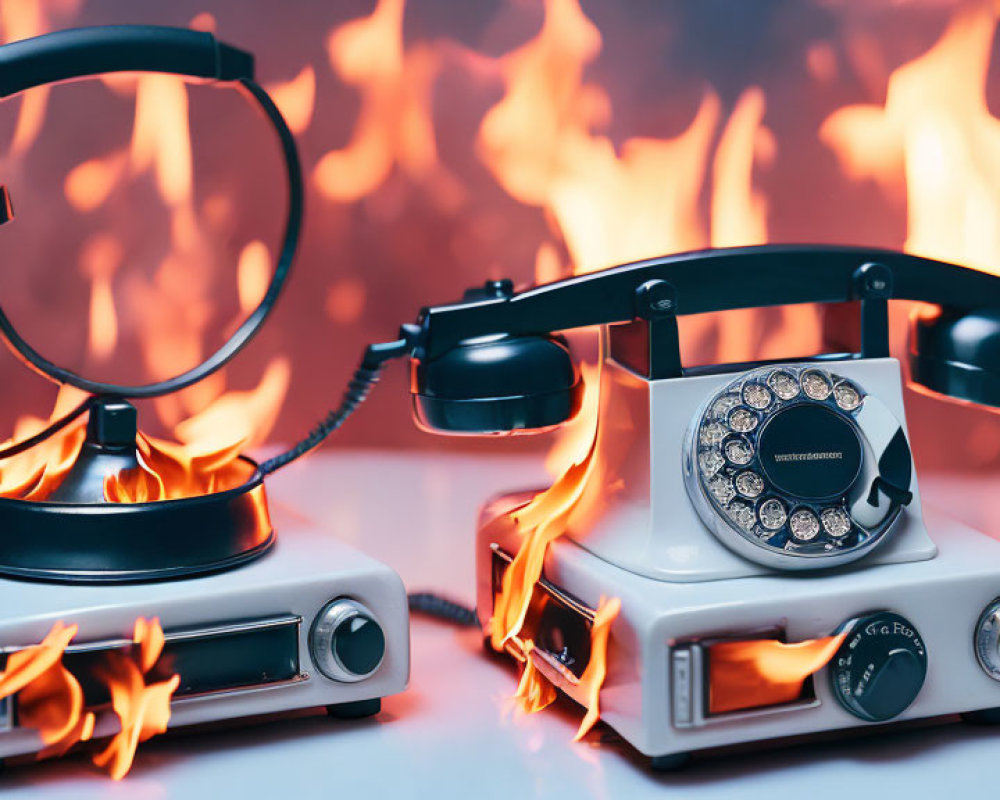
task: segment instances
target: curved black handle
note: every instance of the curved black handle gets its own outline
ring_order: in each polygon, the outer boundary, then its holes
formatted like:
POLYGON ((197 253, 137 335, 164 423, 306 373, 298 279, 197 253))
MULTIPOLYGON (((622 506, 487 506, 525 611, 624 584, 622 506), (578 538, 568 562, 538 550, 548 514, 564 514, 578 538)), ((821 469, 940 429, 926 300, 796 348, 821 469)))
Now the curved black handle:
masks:
POLYGON ((649 280, 664 280, 674 288, 674 314, 683 315, 745 308, 817 302, 830 303, 857 299, 856 270, 868 263, 880 264, 891 269, 892 285, 885 298, 925 301, 958 308, 1000 307, 1000 277, 964 267, 898 252, 871 248, 789 245, 767 245, 690 252, 628 264, 535 287, 517 294, 500 292, 488 297, 422 309, 420 322, 422 327, 420 347, 424 356, 436 357, 466 339, 498 333, 520 335, 631 321, 637 317, 637 291, 649 280))
POLYGON ((112 72, 132 71, 169 73, 218 81, 254 79, 254 61, 252 53, 218 42, 212 34, 183 28, 135 25, 78 28, 50 33, 0 46, 0 99, 40 85, 112 72))
MULTIPOLYGON (((253 99, 276 132, 284 161, 289 191, 288 208, 283 238, 274 273, 262 300, 224 344, 200 364, 172 378, 141 385, 124 385, 90 380, 43 357, 21 337, 0 305, 0 338, 27 366, 56 383, 71 385, 91 394, 133 398, 148 398, 176 392, 201 380, 224 366, 251 340, 271 312, 287 280, 297 248, 301 228, 304 193, 300 162, 294 138, 273 99, 253 80, 254 62, 251 53, 218 42, 211 34, 186 29, 149 26, 108 26, 70 29, 0 46, 0 99, 38 85, 110 72, 135 71, 168 73, 229 83, 253 99)), ((0 225, 11 216, 9 198, 4 187, 0 187, 0 225)))

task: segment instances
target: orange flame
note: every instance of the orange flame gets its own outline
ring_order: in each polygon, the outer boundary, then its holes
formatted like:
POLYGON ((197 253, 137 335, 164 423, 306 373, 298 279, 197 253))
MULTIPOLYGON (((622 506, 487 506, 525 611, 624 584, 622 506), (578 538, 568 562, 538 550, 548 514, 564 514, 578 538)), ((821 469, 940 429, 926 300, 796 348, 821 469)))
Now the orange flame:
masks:
POLYGON ((328 151, 316 165, 313 175, 319 189, 333 201, 349 202, 370 194, 387 179, 395 164, 415 179, 429 177, 439 163, 430 111, 431 90, 439 69, 438 55, 428 46, 418 46, 404 52, 402 29, 405 0, 380 0, 370 16, 349 22, 335 29, 328 38, 327 47, 331 65, 344 82, 358 88, 361 96, 361 109, 349 143, 344 148, 328 151))
POLYGON ((89 239, 81 252, 80 261, 81 269, 91 280, 90 329, 88 352, 98 360, 105 360, 111 356, 117 343, 118 331, 117 314, 112 291, 112 276, 123 260, 123 250, 119 240, 108 234, 97 234, 89 239))
POLYGON ((1000 126, 987 105, 985 88, 999 10, 994 2, 966 2, 957 12, 941 37, 926 53, 894 71, 889 78, 884 106, 854 104, 835 111, 822 125, 819 137, 835 151, 846 174, 855 179, 872 179, 893 198, 904 185, 907 210, 906 251, 996 272, 1000 269, 1000 242, 995 221, 1000 212, 1000 126))
POLYGON ((720 642, 709 647, 709 712, 715 714, 792 702, 800 697, 805 679, 825 666, 835 654, 846 637, 846 632, 838 635, 788 644, 770 639, 746 641, 720 642))
POLYGON ((64 193, 68 201, 77 211, 84 212, 93 211, 104 203, 123 176, 127 163, 124 152, 115 152, 107 156, 89 159, 79 164, 68 173, 64 183, 64 193))
POLYGON ((224 491, 240 485, 251 476, 253 468, 249 463, 238 458, 243 444, 242 440, 215 448, 199 450, 193 447, 140 435, 137 442, 140 459, 139 467, 122 471, 105 479, 104 490, 105 497, 109 502, 134 503, 179 499, 224 491))
POLYGON ((121 780, 131 768, 138 744, 166 730, 170 719, 170 700, 180 681, 180 676, 176 674, 166 681, 147 684, 145 676, 159 658, 163 644, 163 634, 158 619, 147 620, 140 618, 135 623, 133 640, 140 650, 138 657, 115 652, 110 653, 100 675, 106 683, 111 695, 112 707, 120 722, 121 728, 104 750, 94 756, 94 764, 107 768, 112 779, 121 780))
POLYGON ((535 646, 529 639, 519 644, 517 651, 523 654, 524 660, 522 673, 516 690, 513 697, 527 713, 535 713, 542 710, 551 704, 556 698, 556 689, 539 670, 531 656, 535 646))
POLYGON ((271 260, 269 249, 262 241, 254 240, 246 245, 241 252, 238 263, 238 295, 241 310, 245 313, 251 312, 259 304, 265 293, 269 282, 271 267, 271 260))
MULTIPOLYGON (((84 438, 83 420, 78 420, 39 445, 13 457, 0 461, 0 496, 34 500, 43 500, 60 481, 73 464, 84 438)), ((33 416, 23 416, 16 423, 12 438, 0 446, 4 447, 27 438, 41 431, 51 422, 61 417, 84 399, 86 394, 67 386, 60 389, 52 414, 48 420, 37 418, 33 416)))
POLYGON ((18 694, 18 719, 21 726, 37 731, 45 745, 68 748, 77 742, 89 739, 93 732, 94 716, 90 713, 83 714, 83 692, 76 678, 60 664, 63 652, 78 630, 76 625, 66 626, 57 621, 40 644, 14 652, 8 657, 6 669, 0 676, 0 698, 18 694))
MULTIPOLYGON (((3 31, 3 42, 6 43, 36 36, 45 32, 48 26, 45 10, 41 0, 20 0, 20 2, 0 4, 0 27, 3 31)), ((11 149, 11 154, 22 155, 32 146, 41 131, 46 114, 50 87, 42 86, 26 91, 22 97, 11 149)))
POLYGON ((296 77, 289 81, 270 85, 267 90, 284 117, 291 131, 296 134, 304 133, 308 128, 313 116, 315 101, 315 71, 311 65, 306 65, 296 77))
POLYGON ((620 611, 620 602, 618 598, 607 599, 602 597, 595 615, 591 632, 591 655, 580 681, 586 700, 586 713, 574 738, 575 742, 581 740, 598 720, 600 715, 599 695, 607 674, 607 653, 611 624, 620 611))

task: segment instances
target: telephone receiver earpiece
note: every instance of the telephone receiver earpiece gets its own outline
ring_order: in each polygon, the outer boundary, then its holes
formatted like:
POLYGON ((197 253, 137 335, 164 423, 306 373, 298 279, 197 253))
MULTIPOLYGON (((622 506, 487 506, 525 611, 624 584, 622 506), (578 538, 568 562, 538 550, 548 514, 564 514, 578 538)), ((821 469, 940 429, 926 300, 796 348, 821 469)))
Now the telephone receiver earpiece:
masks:
POLYGON ((422 427, 434 432, 455 435, 507 435, 544 430, 565 423, 578 412, 582 402, 583 382, 564 338, 548 335, 521 335, 498 334, 464 340, 436 358, 411 359, 411 386, 415 416, 422 427))
POLYGON ((933 392, 949 397, 1000 408, 1000 308, 971 310, 934 306, 928 306, 917 311, 912 318, 909 340, 909 359, 912 381, 933 392))

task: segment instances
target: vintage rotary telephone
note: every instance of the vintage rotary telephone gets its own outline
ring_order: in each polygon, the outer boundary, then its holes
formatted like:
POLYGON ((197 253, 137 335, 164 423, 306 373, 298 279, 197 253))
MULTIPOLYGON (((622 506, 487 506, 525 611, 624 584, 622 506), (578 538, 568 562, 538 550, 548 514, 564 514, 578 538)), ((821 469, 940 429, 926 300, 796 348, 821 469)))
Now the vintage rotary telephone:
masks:
POLYGON ((386 359, 410 355, 415 418, 425 430, 454 435, 499 435, 547 430, 572 418, 580 407, 583 384, 569 348, 556 331, 603 325, 608 359, 602 383, 598 451, 602 468, 583 498, 580 519, 570 519, 571 534, 607 560, 652 577, 685 582, 760 573, 760 568, 804 571, 856 561, 887 541, 872 562, 924 560, 936 552, 923 527, 905 427, 898 363, 889 358, 888 300, 901 299, 937 304, 939 312, 916 316, 909 346, 912 380, 937 393, 990 406, 1000 405, 1000 278, 970 269, 897 252, 841 247, 764 246, 703 251, 642 261, 515 292, 510 281, 492 281, 467 293, 461 302, 424 308, 415 324, 402 326, 400 340, 370 347, 341 406, 299 447, 310 447, 339 425, 364 397, 386 359), (802 303, 837 303, 855 300, 861 303, 861 352, 776 363, 683 368, 676 321, 679 315, 802 303), (716 536, 699 535, 705 526, 716 536))

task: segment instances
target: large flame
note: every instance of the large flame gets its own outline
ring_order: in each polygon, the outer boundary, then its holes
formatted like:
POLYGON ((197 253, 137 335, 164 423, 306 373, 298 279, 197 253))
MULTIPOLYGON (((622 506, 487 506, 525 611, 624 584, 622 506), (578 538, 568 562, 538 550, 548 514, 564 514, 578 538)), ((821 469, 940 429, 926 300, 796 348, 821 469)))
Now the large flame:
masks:
MULTIPOLYGON (((765 103, 762 91, 751 87, 740 97, 712 153, 721 111, 718 96, 707 90, 688 128, 673 139, 632 138, 617 149, 610 139, 593 131, 610 121, 611 103, 601 87, 584 82, 584 69, 601 51, 601 34, 574 0, 546 0, 544 24, 535 38, 499 60, 499 70, 505 85, 505 97, 484 116, 478 135, 479 155, 504 189, 520 202, 542 207, 570 258, 569 270, 577 274, 641 258, 713 245, 756 244, 767 240, 766 201, 753 187, 753 169, 772 162, 776 148, 773 136, 762 124, 765 103), (711 218, 705 221, 699 205, 711 164, 711 218)), ((562 535, 594 468, 597 431, 599 369, 586 367, 587 396, 583 412, 550 454, 549 467, 570 464, 550 488, 510 515, 521 538, 517 554, 505 572, 490 624, 491 645, 524 655, 524 668, 517 694, 529 711, 545 707, 553 695, 531 657, 534 644, 521 629, 550 544, 562 535)), ((717 320, 685 320, 688 332, 696 338, 719 341, 715 360, 739 361, 767 350, 801 346, 804 332, 782 325, 777 336, 767 340, 756 311, 720 325, 717 320)), ((592 631, 592 658, 581 681, 588 711, 577 735, 581 736, 597 721, 600 689, 606 675, 608 635, 621 603, 615 598, 601 602, 592 631)), ((555 241, 540 246, 535 265, 538 279, 554 279, 562 270, 555 241)), ((787 323, 813 323, 800 311, 789 311, 787 323)))
POLYGON ((846 174, 854 179, 870 179, 893 194, 904 184, 908 224, 905 249, 917 254, 961 263, 991 272, 1000 272, 1000 234, 995 220, 1000 216, 1000 123, 989 111, 985 92, 999 10, 995 3, 984 0, 963 4, 937 42, 926 53, 894 71, 889 78, 884 106, 858 105, 843 107, 825 119, 819 137, 834 149, 846 174))
POLYGON ((828 663, 844 641, 846 633, 793 643, 785 643, 770 639, 724 642, 716 643, 709 648, 709 713, 716 714, 793 702, 800 696, 806 679, 828 663))
POLYGON ((94 764, 107 768, 113 780, 121 780, 131 768, 138 744, 166 730, 170 717, 170 700, 180 682, 180 676, 175 674, 166 681, 146 683, 146 675, 158 659, 163 645, 163 634, 158 619, 146 620, 141 618, 136 621, 133 638, 139 654, 109 653, 100 675, 106 683, 111 695, 112 707, 119 720, 121 728, 104 750, 94 756, 94 764))

